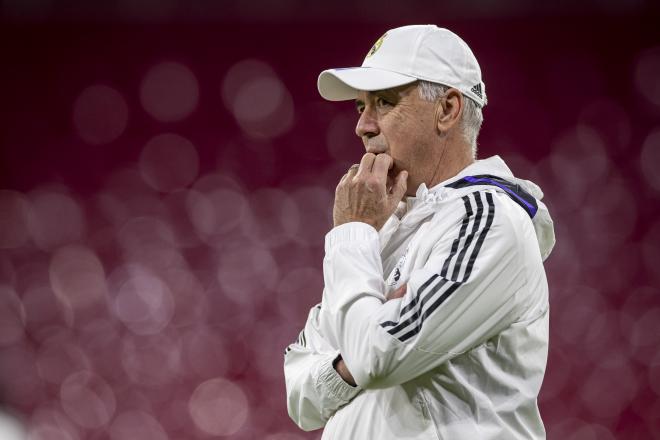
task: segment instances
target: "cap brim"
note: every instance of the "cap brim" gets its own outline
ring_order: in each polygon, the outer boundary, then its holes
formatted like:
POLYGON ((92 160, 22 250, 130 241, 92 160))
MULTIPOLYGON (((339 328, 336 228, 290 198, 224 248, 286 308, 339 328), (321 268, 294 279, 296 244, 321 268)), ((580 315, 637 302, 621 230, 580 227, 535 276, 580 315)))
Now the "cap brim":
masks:
POLYGON ((343 68, 329 69, 322 72, 318 78, 317 85, 320 95, 325 99, 331 101, 339 101, 356 99, 358 90, 369 91, 373 91, 386 89, 400 86, 414 82, 417 78, 399 73, 371 67, 355 67, 351 68, 343 68))

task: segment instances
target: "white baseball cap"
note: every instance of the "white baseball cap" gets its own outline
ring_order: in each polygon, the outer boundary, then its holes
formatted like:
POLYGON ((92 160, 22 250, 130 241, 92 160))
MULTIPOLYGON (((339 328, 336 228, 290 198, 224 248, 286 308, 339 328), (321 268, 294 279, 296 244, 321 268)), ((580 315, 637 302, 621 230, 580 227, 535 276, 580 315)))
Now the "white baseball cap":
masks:
POLYGON ((424 80, 456 88, 483 108, 487 102, 484 84, 481 77, 481 69, 471 49, 459 36, 449 30, 432 25, 411 25, 392 29, 379 38, 367 54, 361 67, 336 68, 323 71, 318 78, 317 86, 322 97, 331 101, 339 101, 356 99, 358 90, 369 91, 380 90, 409 84, 418 80, 424 80))

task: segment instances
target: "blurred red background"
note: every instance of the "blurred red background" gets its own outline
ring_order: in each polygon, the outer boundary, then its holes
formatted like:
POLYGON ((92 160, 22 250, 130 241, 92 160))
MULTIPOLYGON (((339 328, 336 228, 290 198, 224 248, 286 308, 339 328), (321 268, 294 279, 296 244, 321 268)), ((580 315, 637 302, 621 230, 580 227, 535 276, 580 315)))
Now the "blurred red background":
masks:
POLYGON ((0 36, 0 400, 5 416, 20 420, 34 440, 261 438, 272 440, 320 438, 320 432, 303 433, 287 418, 282 367, 283 348, 296 338, 310 307, 321 300, 323 237, 330 227, 334 186, 347 167, 362 155, 361 142, 352 134, 356 118, 353 103, 325 103, 316 92, 316 77, 323 68, 358 65, 369 47, 386 29, 405 24, 432 23, 452 29, 467 41, 480 61, 489 97, 479 149, 481 158, 500 153, 517 175, 540 183, 556 223, 557 245, 547 264, 551 295, 551 346, 547 374, 539 401, 550 439, 660 439, 660 14, 651 2, 594 0, 583 4, 538 5, 512 0, 487 5, 469 2, 387 4, 370 0, 334 6, 301 2, 115 1, 100 7, 96 2, 4 1, 0 36))

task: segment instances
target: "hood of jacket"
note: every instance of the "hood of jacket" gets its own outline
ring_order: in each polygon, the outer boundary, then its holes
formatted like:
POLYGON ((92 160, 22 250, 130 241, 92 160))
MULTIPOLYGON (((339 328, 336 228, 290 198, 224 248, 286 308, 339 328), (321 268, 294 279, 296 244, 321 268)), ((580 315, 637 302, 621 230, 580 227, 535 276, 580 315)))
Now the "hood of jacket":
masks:
POLYGON ((421 184, 416 193, 415 197, 409 197, 400 204, 396 214, 400 217, 406 213, 402 221, 419 221, 422 216, 428 215, 428 210, 424 209, 424 205, 429 205, 438 200, 443 200, 449 197, 459 197, 463 195, 463 191, 456 191, 455 188, 465 188, 471 192, 473 186, 486 186, 505 193, 528 212, 534 227, 541 255, 544 261, 549 256, 555 244, 555 238, 553 222, 546 205, 541 201, 544 195, 540 187, 533 182, 515 177, 504 161, 498 155, 485 159, 476 161, 455 176, 428 189, 425 184, 421 184))

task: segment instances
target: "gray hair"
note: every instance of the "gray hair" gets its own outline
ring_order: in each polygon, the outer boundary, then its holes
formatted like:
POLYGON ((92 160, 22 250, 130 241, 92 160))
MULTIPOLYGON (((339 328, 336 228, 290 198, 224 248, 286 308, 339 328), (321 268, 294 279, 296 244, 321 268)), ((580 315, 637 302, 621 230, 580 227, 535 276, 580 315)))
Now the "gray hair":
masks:
MULTIPOLYGON (((483 115, 481 107, 472 99, 464 95, 464 106, 460 123, 463 136, 471 147, 473 157, 476 158, 477 154, 477 138, 483 122, 483 115)), ((430 102, 434 102, 447 92, 449 87, 441 84, 420 80, 418 83, 418 89, 421 98, 430 102)))

